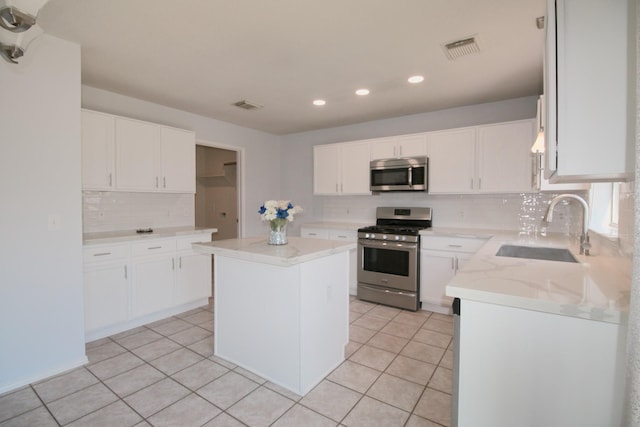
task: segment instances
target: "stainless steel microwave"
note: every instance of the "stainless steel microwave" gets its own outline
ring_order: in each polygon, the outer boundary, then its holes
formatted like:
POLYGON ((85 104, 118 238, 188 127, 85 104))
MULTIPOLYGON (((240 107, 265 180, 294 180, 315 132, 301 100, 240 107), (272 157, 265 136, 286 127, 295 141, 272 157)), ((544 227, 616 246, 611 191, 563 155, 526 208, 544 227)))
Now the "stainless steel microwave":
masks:
POLYGON ((428 189, 428 157, 415 157, 411 158, 387 159, 370 161, 370 190, 374 192, 397 191, 419 191, 426 192, 428 189))

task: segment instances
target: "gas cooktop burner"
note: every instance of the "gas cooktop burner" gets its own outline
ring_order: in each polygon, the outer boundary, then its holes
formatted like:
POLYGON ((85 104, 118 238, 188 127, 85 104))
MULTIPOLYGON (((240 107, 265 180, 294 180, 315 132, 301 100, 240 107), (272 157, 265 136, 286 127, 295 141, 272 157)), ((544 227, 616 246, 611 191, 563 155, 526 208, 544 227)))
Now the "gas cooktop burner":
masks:
POLYGON ((403 235, 418 235, 420 231, 429 227, 419 226, 382 226, 374 225, 361 228, 357 231, 371 233, 403 235))

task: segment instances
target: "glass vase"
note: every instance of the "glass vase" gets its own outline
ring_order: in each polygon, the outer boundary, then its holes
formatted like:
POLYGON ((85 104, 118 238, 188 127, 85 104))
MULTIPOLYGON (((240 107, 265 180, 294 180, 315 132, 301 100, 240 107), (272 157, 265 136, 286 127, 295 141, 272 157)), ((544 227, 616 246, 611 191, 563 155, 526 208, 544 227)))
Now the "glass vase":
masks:
POLYGON ((287 223, 277 223, 273 222, 269 225, 271 225, 271 230, 269 235, 268 244, 273 245, 284 245, 288 243, 287 238, 286 229, 287 223))

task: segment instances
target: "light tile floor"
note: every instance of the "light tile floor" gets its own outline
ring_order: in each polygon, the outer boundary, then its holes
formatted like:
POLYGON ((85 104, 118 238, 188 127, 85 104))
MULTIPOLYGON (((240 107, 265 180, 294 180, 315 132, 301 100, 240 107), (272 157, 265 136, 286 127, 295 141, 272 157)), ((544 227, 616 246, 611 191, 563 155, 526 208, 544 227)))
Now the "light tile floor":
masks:
POLYGON ((200 308, 87 344, 88 365, 0 396, 0 426, 207 426, 368 426, 449 426, 452 379, 452 317, 425 311, 413 313, 350 298, 350 341, 346 349, 346 360, 303 398, 213 355, 213 314, 211 306, 200 308))

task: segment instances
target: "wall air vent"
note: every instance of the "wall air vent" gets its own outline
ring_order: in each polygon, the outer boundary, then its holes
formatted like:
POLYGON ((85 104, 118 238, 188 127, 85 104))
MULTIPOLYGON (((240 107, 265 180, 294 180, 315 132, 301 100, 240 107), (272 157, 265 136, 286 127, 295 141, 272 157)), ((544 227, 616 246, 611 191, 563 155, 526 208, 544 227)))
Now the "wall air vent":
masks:
POLYGON ((241 100, 232 104, 233 105, 240 108, 247 110, 252 110, 262 108, 262 106, 245 100, 241 100))
POLYGON ((480 49, 475 37, 470 37, 463 39, 459 40, 448 43, 443 46, 446 55, 449 60, 454 60, 460 57, 475 53, 479 53, 480 49))

